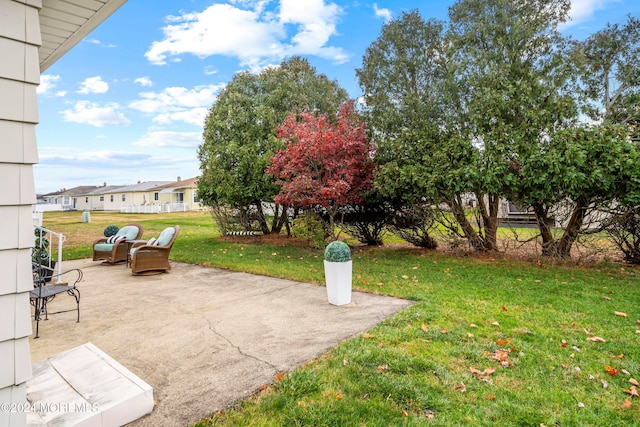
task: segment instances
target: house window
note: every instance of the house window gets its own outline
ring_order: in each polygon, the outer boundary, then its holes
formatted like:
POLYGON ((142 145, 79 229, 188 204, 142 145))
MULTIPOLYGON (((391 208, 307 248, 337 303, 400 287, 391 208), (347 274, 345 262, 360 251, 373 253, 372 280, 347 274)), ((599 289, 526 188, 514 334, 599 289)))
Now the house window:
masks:
POLYGON ((88 203, 89 201, 89 197, 85 197, 85 203, 88 203))
POLYGON ((104 202, 104 197, 102 194, 100 197, 99 195, 99 200, 100 202, 104 202))
POLYGON ((182 192, 174 194, 176 195, 176 202, 179 203, 183 203, 184 201, 184 193, 180 193, 182 192))
POLYGON ((126 195, 124 194, 122 194, 122 200, 121 198, 122 202, 124 202, 126 201, 126 195))
POLYGON ((154 192, 154 196, 153 197, 154 201, 159 201, 159 192, 154 192))
POLYGON ((114 195, 110 195, 110 202, 113 202, 114 200, 114 195))
POLYGON ((198 196, 198 192, 197 190, 193 190, 193 202, 195 203, 199 203, 200 201, 199 197, 198 196))

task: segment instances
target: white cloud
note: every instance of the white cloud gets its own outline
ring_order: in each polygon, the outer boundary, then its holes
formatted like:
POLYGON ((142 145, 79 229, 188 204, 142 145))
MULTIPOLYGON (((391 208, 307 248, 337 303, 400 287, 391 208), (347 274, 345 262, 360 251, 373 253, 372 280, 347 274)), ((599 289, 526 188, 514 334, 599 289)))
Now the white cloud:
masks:
POLYGON ((189 148, 197 148, 202 142, 202 132, 186 132, 164 131, 153 131, 146 134, 137 141, 133 142, 133 145, 147 147, 166 147, 189 148))
POLYGON ((40 80, 40 84, 36 90, 37 94, 46 94, 53 90, 58 82, 60 81, 61 77, 58 75, 48 75, 44 74, 46 75, 41 75, 40 80))
POLYGON ((78 93, 85 94, 102 94, 108 92, 109 86, 107 82, 103 81, 100 76, 96 76, 85 79, 81 84, 78 93))
POLYGON ((618 3, 622 0, 572 0, 571 3, 570 17, 569 21, 563 24, 561 28, 572 26, 588 21, 592 19, 596 11, 610 7, 615 3, 618 3))
POLYGON ((205 75, 213 75, 218 73, 218 69, 213 66, 209 65, 210 66, 205 66, 203 71, 205 75))
POLYGON ((170 124, 179 121, 196 126, 203 127, 208 112, 208 108, 202 107, 183 111, 179 111, 168 113, 162 113, 153 118, 154 122, 162 124, 170 124))
POLYGON ((72 109, 62 111, 64 121, 85 124, 101 128, 107 125, 128 125, 132 122, 125 117, 122 113, 118 112, 119 104, 115 103, 109 103, 102 105, 86 101, 78 101, 72 109))
POLYGON ((214 55, 223 55, 238 58, 241 66, 257 71, 269 63, 278 62, 284 57, 297 54, 309 54, 331 59, 337 62, 344 62, 349 58, 342 48, 327 46, 330 37, 336 34, 336 23, 342 11, 335 3, 325 4, 325 0, 308 0, 304 2, 297 0, 280 0, 278 12, 264 10, 270 1, 236 0, 228 4, 215 4, 200 12, 168 17, 163 40, 153 42, 145 55, 150 62, 156 64, 166 64, 169 59, 173 60, 186 53, 192 54, 202 58, 214 55), (294 26, 295 30, 290 38, 287 37, 289 26, 294 26))
POLYGON ((145 76, 144 77, 136 78, 133 82, 139 84, 144 87, 149 87, 153 86, 153 83, 149 77, 145 76))
POLYGON ((182 87, 169 87, 160 92, 146 92, 140 93, 140 99, 130 103, 129 107, 140 111, 144 113, 156 115, 153 120, 158 123, 167 124, 177 121, 180 121, 198 126, 203 126, 207 110, 212 105, 216 98, 217 94, 224 86, 223 83, 218 85, 209 85, 199 86, 189 89, 182 87))
POLYGON ((375 16, 378 17, 382 18, 387 22, 391 20, 392 20, 392 13, 389 9, 385 8, 379 8, 376 2, 375 4, 374 2, 373 7, 375 12, 375 16))

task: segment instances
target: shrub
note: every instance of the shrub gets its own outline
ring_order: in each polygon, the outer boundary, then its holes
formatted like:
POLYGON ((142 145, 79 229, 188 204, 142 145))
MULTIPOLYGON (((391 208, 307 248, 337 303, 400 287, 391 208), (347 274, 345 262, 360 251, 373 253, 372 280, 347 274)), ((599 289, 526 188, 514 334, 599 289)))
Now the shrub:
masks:
POLYGON ((633 264, 640 264, 640 206, 635 206, 612 217, 607 223, 605 227, 614 243, 624 255, 624 260, 633 264))
POLYGON ((316 248, 319 249, 323 248, 325 244, 325 238, 327 237, 327 233, 324 222, 320 216, 312 211, 306 210, 303 214, 298 216, 292 221, 291 230, 291 235, 298 239, 307 241, 316 248))
POLYGON ((110 237, 116 234, 119 230, 120 229, 116 226, 114 225, 110 225, 105 228, 103 233, 105 237, 110 237))
POLYGON ((437 242, 429 233, 434 227, 435 222, 433 209, 426 204, 415 204, 406 206, 397 211, 392 219, 388 228, 391 232, 409 243, 422 248, 433 249, 437 248, 437 242))
POLYGON ((344 208, 344 222, 343 227, 351 236, 355 238, 361 243, 368 245, 382 245, 383 241, 382 236, 388 223, 392 219, 393 211, 390 205, 384 203, 373 205, 349 205, 344 208))
POLYGON ((326 261, 333 262, 347 262, 351 260, 351 252, 348 245, 341 241, 334 241, 329 243, 325 249, 324 258, 326 261))

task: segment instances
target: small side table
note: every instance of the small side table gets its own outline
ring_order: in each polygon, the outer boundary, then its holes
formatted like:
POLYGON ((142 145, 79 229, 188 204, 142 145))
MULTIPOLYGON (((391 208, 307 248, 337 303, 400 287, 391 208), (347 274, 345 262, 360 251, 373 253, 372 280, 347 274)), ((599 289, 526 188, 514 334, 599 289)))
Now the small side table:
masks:
POLYGON ((143 243, 147 241, 145 240, 126 240, 125 242, 127 246, 126 257, 126 267, 131 267, 131 250, 134 244, 139 243, 143 243))

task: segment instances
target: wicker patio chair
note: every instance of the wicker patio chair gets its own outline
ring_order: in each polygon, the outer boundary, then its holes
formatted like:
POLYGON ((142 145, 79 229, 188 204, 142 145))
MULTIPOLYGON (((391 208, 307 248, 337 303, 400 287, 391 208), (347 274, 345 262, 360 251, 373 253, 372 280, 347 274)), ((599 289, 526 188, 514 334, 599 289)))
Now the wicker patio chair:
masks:
POLYGON ((130 253, 132 273, 138 275, 142 275, 159 274, 170 269, 169 259, 169 255, 174 242, 179 233, 180 228, 178 225, 164 229, 157 239, 151 239, 145 242, 135 243, 131 249, 130 253))
POLYGON ((143 227, 137 223, 132 223, 124 227, 123 227, 116 233, 115 237, 123 237, 114 243, 110 243, 107 238, 100 238, 94 241, 93 248, 93 261, 102 260, 108 263, 113 264, 119 262, 126 261, 127 257, 127 240, 139 240, 143 233, 143 227))

